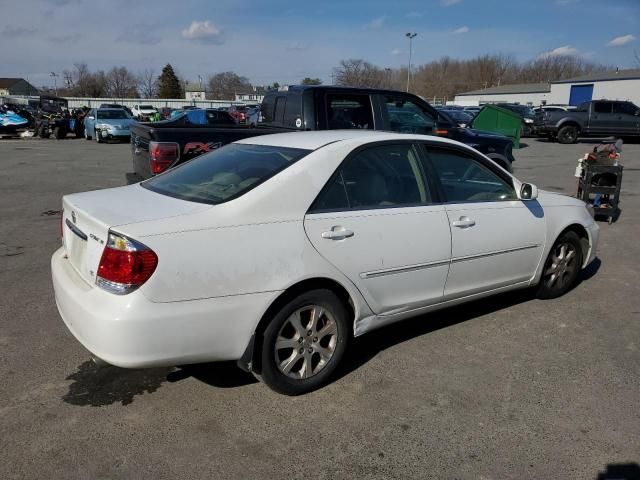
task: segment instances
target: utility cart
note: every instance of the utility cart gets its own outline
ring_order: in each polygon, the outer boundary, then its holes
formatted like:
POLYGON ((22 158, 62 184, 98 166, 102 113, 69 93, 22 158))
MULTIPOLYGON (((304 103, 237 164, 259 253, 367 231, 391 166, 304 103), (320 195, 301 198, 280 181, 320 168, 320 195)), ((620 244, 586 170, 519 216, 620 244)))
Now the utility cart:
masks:
POLYGON ((621 164, 616 165, 612 164, 608 165, 601 163, 593 162, 595 163, 587 162, 584 167, 583 174, 579 180, 578 189, 578 197, 586 203, 593 205, 595 216, 607 216, 610 225, 619 213, 619 203, 621 188, 623 168, 621 164))

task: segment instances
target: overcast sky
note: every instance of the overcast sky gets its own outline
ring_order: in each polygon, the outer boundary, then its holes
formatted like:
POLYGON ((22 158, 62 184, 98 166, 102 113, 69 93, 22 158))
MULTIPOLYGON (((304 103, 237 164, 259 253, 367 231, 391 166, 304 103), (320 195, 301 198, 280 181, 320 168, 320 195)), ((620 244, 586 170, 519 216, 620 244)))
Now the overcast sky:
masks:
POLYGON ((135 71, 151 68, 158 73, 166 63, 171 63, 181 76, 191 81, 222 71, 231 70, 248 77, 254 84, 297 83, 305 76, 319 77, 328 83, 333 68, 344 58, 363 58, 383 67, 396 67, 407 63, 408 47, 405 32, 417 32, 413 50, 414 63, 422 63, 447 55, 457 58, 466 58, 487 53, 507 53, 524 60, 547 54, 576 53, 592 60, 624 68, 639 68, 634 59, 634 49, 640 54, 640 0, 376 0, 304 2, 273 0, 263 1, 219 0, 107 0, 0 0, 0 77, 26 77, 37 86, 53 83, 48 73, 58 73, 78 62, 86 62, 91 69, 108 69, 115 65, 124 65, 135 71))

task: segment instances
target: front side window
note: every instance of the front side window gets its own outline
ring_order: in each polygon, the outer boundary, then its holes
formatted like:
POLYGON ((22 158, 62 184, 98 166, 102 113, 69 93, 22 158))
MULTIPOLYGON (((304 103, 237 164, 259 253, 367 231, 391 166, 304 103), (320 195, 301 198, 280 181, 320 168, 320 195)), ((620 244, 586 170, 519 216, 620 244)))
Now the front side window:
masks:
POLYGON ((613 113, 620 114, 634 115, 638 111, 638 107, 633 104, 625 102, 613 103, 613 113))
POLYGON ((409 99, 405 98, 398 98, 386 96, 384 106, 386 109, 389 121, 390 130, 404 133, 431 134, 436 126, 436 120, 426 111, 409 99))
POLYGON ((241 144, 229 144, 212 152, 198 157, 193 160, 146 181, 140 185, 161 194, 190 201, 211 204, 219 204, 237 197, 245 193, 289 166, 309 153, 309 150, 272 146, 241 144))
POLYGON ((359 94, 327 94, 327 109, 328 127, 330 130, 339 129, 374 129, 371 101, 369 95, 359 94))
POLYGON ((423 170, 414 146, 408 143, 406 144, 382 145, 368 148, 356 153, 345 160, 317 198, 312 207, 311 211, 354 210, 419 205, 423 205, 431 202, 431 196, 427 185, 424 180, 423 170))
POLYGON ((512 185, 471 156, 455 150, 427 147, 429 160, 434 169, 442 187, 446 202, 476 202, 512 200, 517 199, 512 185))

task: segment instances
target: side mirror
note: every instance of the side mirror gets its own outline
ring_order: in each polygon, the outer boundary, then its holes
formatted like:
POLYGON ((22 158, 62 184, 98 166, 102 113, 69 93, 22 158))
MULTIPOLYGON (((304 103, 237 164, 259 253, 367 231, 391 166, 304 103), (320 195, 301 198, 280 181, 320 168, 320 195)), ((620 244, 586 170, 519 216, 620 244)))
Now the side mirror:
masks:
POLYGON ((538 189, 535 185, 528 183, 523 183, 520 188, 519 197, 521 200, 526 201, 535 200, 538 196, 538 189))

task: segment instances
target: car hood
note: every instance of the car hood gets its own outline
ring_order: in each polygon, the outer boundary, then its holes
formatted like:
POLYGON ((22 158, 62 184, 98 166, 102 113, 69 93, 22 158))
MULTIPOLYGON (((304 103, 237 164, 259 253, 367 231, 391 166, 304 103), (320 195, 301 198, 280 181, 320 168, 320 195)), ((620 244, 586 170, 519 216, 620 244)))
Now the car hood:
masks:
POLYGON ((543 206, 570 206, 583 207, 586 205, 584 201, 568 195, 560 193, 543 190, 538 190, 538 202, 543 206))
POLYGON ((136 121, 133 119, 98 119, 97 121, 96 119, 96 124, 110 125, 114 126, 123 127, 127 127, 136 121))

